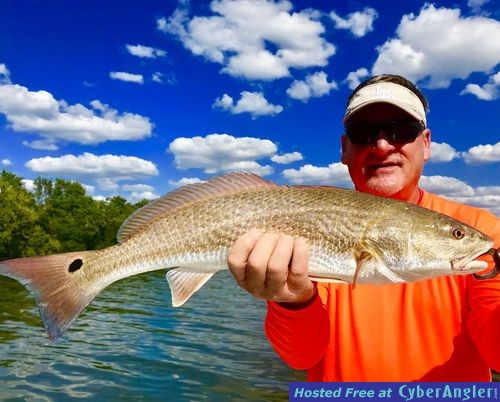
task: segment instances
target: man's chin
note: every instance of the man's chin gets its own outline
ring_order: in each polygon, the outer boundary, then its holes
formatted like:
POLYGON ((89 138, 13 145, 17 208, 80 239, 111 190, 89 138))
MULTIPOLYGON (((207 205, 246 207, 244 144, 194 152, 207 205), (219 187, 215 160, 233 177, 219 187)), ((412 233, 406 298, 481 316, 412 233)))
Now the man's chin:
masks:
POLYGON ((358 188, 359 190, 370 193, 376 195, 393 198, 399 194, 403 188, 401 185, 385 180, 370 180, 363 186, 358 188))

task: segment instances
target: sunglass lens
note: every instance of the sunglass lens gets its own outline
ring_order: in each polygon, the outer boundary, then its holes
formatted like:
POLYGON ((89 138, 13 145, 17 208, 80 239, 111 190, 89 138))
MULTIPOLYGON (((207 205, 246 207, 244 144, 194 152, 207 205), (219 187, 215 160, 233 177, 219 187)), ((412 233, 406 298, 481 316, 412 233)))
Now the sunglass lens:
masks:
POLYGON ((413 142, 423 129, 423 126, 417 122, 385 122, 381 123, 363 122, 357 122, 359 123, 348 124, 345 128, 346 134, 352 143, 357 144, 365 144, 363 145, 374 143, 381 133, 382 131, 384 134, 386 139, 392 143, 401 144, 413 142))

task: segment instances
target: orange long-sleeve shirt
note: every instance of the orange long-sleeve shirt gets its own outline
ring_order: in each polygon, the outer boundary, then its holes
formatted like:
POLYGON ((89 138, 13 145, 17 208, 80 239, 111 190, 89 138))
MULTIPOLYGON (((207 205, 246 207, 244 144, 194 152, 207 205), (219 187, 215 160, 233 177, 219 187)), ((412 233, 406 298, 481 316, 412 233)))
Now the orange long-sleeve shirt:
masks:
MULTIPOLYGON (((276 303, 269 302, 265 326, 267 336, 275 350, 287 364, 298 369, 308 369, 308 381, 491 381, 490 367, 500 372, 500 277, 479 282, 470 275, 462 276, 446 276, 414 283, 379 285, 359 285, 353 290, 351 285, 318 283, 318 297, 307 307, 300 310, 289 310, 276 303)), ((424 193, 418 205, 449 215, 482 231, 494 239, 496 248, 500 246, 500 220, 487 211, 456 203, 429 193, 424 193)))

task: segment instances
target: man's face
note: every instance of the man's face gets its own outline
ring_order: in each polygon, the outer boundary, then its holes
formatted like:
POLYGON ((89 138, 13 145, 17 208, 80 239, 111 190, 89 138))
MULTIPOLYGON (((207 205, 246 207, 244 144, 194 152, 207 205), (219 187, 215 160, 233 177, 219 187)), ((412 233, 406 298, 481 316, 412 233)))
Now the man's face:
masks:
MULTIPOLYGON (((342 162, 348 166, 350 175, 357 190, 383 196, 401 199, 413 202, 418 201, 418 182, 422 173, 424 162, 430 158, 430 130, 426 129, 412 142, 401 144, 390 143, 383 134, 371 144, 353 144, 346 135, 342 135, 342 162)), ((400 120, 415 120, 402 110, 392 105, 383 103, 377 103, 365 107, 357 112, 349 119, 349 123, 360 122, 378 122, 400 120)))

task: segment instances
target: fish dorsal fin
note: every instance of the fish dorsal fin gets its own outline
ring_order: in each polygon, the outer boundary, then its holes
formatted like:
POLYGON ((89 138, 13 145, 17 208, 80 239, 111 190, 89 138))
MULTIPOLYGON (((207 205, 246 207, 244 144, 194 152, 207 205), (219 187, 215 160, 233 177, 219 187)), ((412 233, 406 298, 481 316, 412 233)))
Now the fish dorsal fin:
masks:
POLYGON ((247 190, 269 187, 276 187, 277 185, 258 176, 252 173, 246 172, 237 172, 215 177, 205 182, 187 185, 171 192, 147 204, 133 213, 121 226, 118 232, 117 237, 118 242, 122 243, 151 224, 152 221, 180 207, 196 202, 220 197, 225 195, 234 194, 247 190))

